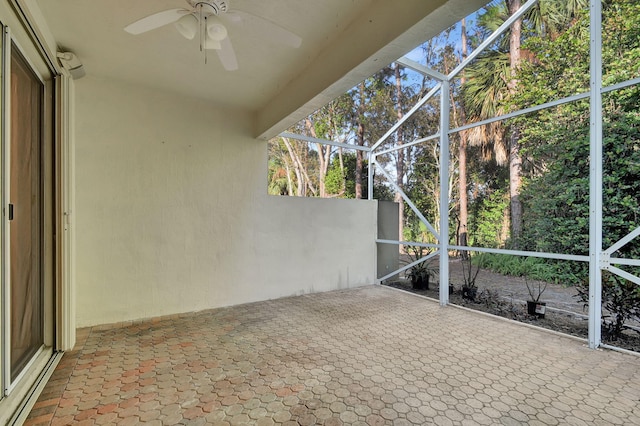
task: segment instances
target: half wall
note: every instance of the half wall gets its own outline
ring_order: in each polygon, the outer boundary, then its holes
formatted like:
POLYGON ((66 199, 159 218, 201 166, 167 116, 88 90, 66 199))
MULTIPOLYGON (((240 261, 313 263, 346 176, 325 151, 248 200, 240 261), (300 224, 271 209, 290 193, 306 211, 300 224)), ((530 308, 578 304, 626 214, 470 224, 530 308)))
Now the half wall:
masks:
POLYGON ((88 75, 75 83, 76 202, 76 243, 77 323, 79 327, 126 321, 200 310, 298 294, 373 284, 375 280, 376 201, 364 201, 271 197, 266 194, 267 143, 251 137, 251 115, 217 108, 205 102, 88 75))

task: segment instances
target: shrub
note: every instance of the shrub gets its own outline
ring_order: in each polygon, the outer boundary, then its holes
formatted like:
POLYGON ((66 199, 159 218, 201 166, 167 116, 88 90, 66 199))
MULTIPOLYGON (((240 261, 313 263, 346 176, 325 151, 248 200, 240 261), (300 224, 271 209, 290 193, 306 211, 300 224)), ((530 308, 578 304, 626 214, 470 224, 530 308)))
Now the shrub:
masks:
POLYGON ((475 263, 482 268, 488 269, 504 275, 519 276, 526 276, 531 279, 559 284, 566 286, 574 286, 580 284, 588 271, 588 265, 582 262, 564 261, 532 257, 522 257, 504 254, 487 253, 483 253, 473 258, 475 263))
MULTIPOLYGON (((603 308, 602 319, 602 323, 605 334, 610 340, 616 340, 620 338, 624 330, 628 328, 626 324, 630 320, 640 320, 640 287, 634 283, 617 276, 610 273, 604 272, 602 278, 602 304, 603 308)), ((582 284, 578 287, 578 296, 586 306, 588 306, 589 294, 589 287, 588 280, 583 280, 582 284)))

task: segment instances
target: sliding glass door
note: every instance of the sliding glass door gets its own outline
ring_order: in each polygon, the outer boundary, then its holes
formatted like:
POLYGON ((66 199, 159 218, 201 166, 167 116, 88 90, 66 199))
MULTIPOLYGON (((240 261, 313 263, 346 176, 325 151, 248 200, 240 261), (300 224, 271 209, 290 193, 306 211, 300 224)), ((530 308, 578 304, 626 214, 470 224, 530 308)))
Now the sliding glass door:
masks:
POLYGON ((58 73, 55 54, 48 51, 30 26, 22 24, 29 18, 19 2, 12 2, 12 9, 0 1, 0 272, 0 424, 21 424, 62 355, 56 349, 69 348, 74 344, 68 340, 66 347, 61 344, 68 335, 60 326, 70 315, 67 301, 71 295, 61 289, 63 267, 62 242, 69 238, 63 226, 62 187, 62 158, 61 141, 67 134, 69 126, 63 124, 63 106, 68 109, 68 103, 61 102, 64 79, 58 73))
POLYGON ((44 313, 43 246, 44 213, 43 193, 44 189, 43 162, 43 113, 44 85, 17 48, 13 43, 11 47, 10 88, 10 146, 9 197, 10 311, 10 378, 14 381, 44 344, 44 313))

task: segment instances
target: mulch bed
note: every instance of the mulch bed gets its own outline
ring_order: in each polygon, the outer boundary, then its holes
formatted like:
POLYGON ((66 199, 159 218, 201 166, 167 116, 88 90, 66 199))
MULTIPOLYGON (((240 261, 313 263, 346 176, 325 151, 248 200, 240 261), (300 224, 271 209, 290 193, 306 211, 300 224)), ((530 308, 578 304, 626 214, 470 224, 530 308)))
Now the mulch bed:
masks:
MULTIPOLYGON (((462 297, 461 282, 456 284, 456 265, 453 261, 451 267, 451 281, 454 291, 449 297, 450 303, 514 320, 586 339, 588 338, 588 324, 586 313, 580 312, 581 305, 577 300, 572 305, 573 290, 560 288, 550 292, 557 300, 547 300, 547 309, 543 319, 528 314, 526 304, 518 290, 513 290, 514 283, 518 278, 505 276, 482 270, 479 275, 484 275, 483 282, 478 282, 478 290, 475 300, 471 301, 462 297)), ((630 330, 620 338, 613 340, 608 334, 603 326, 602 335, 603 343, 636 352, 640 352, 640 333, 630 330)), ((404 278, 383 283, 386 285, 435 299, 439 299, 439 288, 438 283, 431 283, 428 290, 417 290, 413 289, 410 282, 404 278)))

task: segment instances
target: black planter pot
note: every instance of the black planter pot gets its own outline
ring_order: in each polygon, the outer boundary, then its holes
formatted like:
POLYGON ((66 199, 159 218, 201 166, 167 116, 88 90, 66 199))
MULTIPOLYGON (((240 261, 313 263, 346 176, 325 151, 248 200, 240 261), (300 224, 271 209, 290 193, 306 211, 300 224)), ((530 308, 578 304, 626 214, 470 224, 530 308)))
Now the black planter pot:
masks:
POLYGON ((475 300, 477 293, 477 287, 462 286, 462 296, 464 299, 471 300, 475 300))
POLYGON ((429 275, 424 276, 414 277, 411 280, 412 284, 412 288, 415 290, 428 290, 429 288, 429 275))
POLYGON ((543 318, 545 317, 546 307, 546 302, 541 302, 527 301, 527 310, 528 314, 532 316, 536 316, 538 318, 543 318))

